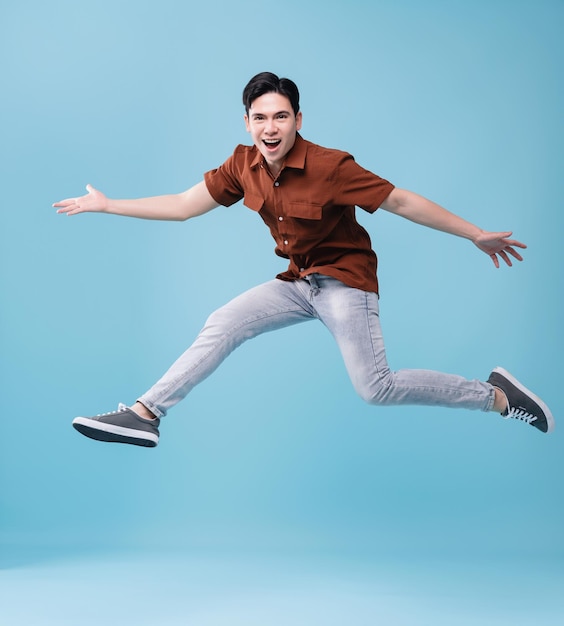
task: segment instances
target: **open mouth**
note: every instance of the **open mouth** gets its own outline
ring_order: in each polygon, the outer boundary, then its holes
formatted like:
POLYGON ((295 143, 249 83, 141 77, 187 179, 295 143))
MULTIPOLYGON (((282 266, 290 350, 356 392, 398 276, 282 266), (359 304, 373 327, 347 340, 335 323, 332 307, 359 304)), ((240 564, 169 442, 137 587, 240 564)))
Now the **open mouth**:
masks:
POLYGON ((282 140, 278 139, 276 140, 263 140, 263 144, 268 148, 266 149, 272 150, 278 147, 282 140))

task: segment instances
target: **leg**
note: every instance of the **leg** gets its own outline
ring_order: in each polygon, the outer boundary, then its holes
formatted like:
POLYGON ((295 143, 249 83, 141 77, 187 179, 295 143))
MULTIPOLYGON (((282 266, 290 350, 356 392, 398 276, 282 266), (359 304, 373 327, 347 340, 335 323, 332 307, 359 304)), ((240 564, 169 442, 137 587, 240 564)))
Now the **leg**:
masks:
POLYGON ((209 376, 234 349, 247 340, 260 334, 311 319, 312 315, 307 309, 307 302, 295 283, 274 280, 247 291, 213 313, 191 347, 178 359, 158 382, 137 401, 147 408, 154 416, 161 417, 173 406, 181 400, 199 383, 209 376))
POLYGON ((295 283, 273 280, 246 292, 212 314, 192 346, 176 361, 162 378, 130 408, 121 404, 116 411, 92 417, 78 417, 73 420, 73 427, 85 436, 102 441, 133 444, 152 448, 158 444, 160 418, 196 385, 210 375, 235 348, 254 336, 313 318, 313 314, 302 289, 295 283))
POLYGON ((394 372, 388 367, 379 317, 378 296, 374 294, 351 288, 332 278, 316 276, 319 289, 314 299, 314 306, 318 315, 334 336, 339 346, 352 382, 356 390, 363 399, 372 404, 387 405, 423 405, 455 407, 488 411, 494 407, 495 391, 491 384, 454 375, 427 370, 401 370, 394 372))
POLYGON ((318 284, 317 294, 314 299, 316 312, 335 337, 341 350, 353 384, 360 395, 368 402, 375 404, 408 404, 453 407, 499 412, 505 417, 524 421, 544 433, 553 431, 555 423, 549 408, 542 400, 502 368, 494 368, 487 382, 468 380, 459 376, 426 370, 408 370, 390 371, 386 359, 379 319, 377 295, 351 289, 332 279, 321 277, 318 281, 314 279, 318 284))

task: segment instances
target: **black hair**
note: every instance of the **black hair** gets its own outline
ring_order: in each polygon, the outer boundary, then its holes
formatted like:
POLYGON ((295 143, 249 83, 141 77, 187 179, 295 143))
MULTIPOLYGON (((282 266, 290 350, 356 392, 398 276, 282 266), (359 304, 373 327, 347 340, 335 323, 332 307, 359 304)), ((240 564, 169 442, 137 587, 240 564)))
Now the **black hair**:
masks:
POLYGON ((243 94, 243 102, 247 115, 254 100, 267 93, 278 93, 288 98, 290 102, 295 115, 299 113, 299 93, 297 85, 291 80, 287 78, 280 78, 276 75, 270 72, 262 72, 253 77, 248 83, 244 89, 243 94))

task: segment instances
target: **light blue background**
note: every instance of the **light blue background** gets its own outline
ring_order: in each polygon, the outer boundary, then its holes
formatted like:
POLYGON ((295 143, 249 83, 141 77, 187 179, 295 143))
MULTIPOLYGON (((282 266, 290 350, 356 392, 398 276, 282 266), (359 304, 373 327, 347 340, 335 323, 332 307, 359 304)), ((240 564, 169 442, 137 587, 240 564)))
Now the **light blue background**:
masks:
POLYGON ((0 215, 2 436, 0 446, 0 547, 4 595, 0 603, 7 624, 342 624, 473 623, 556 624, 563 614, 562 437, 559 428, 551 437, 491 415, 420 408, 380 409, 364 405, 353 393, 334 343, 321 325, 310 323, 247 343, 163 421, 161 445, 154 451, 99 445, 78 436, 69 425, 73 415, 108 411, 142 393, 190 343, 210 311, 244 289, 272 277, 286 265, 272 254, 273 242, 261 222, 240 204, 179 225, 96 215, 59 216, 50 205, 60 198, 79 195, 87 182, 118 198, 182 191, 225 160, 237 143, 247 143, 240 93, 255 72, 269 70, 292 78, 300 85, 305 138, 352 152, 361 164, 397 184, 430 197, 488 230, 509 229, 528 246, 523 264, 498 270, 468 242, 426 230, 383 213, 358 216, 371 234, 380 259, 382 317, 391 367, 426 367, 484 379, 494 365, 503 365, 541 394, 558 418, 562 416, 562 350, 563 44, 564 5, 559 1, 369 1, 207 2, 120 0, 93 2, 4 0, 0 6, 2 211, 0 215), (124 578, 132 595, 148 581, 159 613, 129 612, 118 602, 124 578), (82 614, 82 600, 101 579, 108 585, 105 608, 82 614), (17 599, 24 589, 46 608, 40 613, 17 599), (147 552, 180 555, 179 561, 143 560, 147 552), (205 589, 195 605, 185 589, 205 589), (51 563, 63 555, 73 563, 66 568, 51 563), (293 555, 292 565, 280 565, 280 555, 293 555), (125 549, 136 556, 115 565, 125 549), (110 571, 122 582, 107 583, 110 571))

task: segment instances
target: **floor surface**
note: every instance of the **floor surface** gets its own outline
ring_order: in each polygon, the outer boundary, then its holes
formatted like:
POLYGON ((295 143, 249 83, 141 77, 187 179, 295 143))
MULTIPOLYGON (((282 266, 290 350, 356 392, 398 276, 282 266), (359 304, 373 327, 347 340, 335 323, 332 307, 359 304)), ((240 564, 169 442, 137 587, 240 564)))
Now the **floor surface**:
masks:
POLYGON ((376 625, 395 626, 505 626, 561 626, 564 622, 564 574, 562 563, 519 560, 481 560, 460 562, 337 557, 333 556, 227 555, 195 553, 145 552, 82 554, 34 554, 5 556, 0 574, 0 625, 7 626, 306 626, 376 625))

